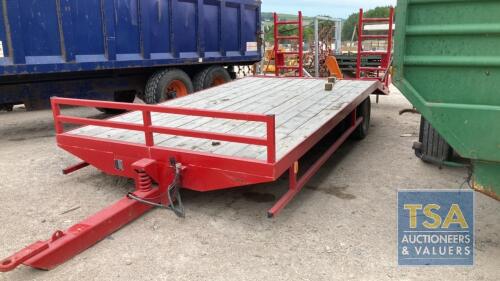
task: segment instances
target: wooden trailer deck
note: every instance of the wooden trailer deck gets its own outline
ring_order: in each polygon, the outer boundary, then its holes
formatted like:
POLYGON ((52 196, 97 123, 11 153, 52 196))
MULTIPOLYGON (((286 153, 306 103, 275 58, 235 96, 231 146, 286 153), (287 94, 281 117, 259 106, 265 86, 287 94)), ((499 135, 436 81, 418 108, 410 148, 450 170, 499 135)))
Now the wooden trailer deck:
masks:
MULTIPOLYGON (((377 82, 371 81, 339 80, 334 86, 333 91, 324 91, 325 80, 319 79, 301 79, 249 77, 163 103, 169 106, 189 108, 276 115, 276 159, 279 160, 294 148, 306 139, 340 111, 358 97, 367 92, 372 93, 377 87, 377 82)), ((265 137, 266 133, 265 123, 231 120, 160 113, 152 113, 152 125, 239 135, 257 137, 265 137)), ((185 137, 155 134, 154 139, 155 145, 161 146, 231 156, 262 160, 266 160, 266 147, 185 137)), ((66 133, 136 143, 145 143, 144 133, 135 131, 94 126, 85 126, 66 133)), ((141 111, 134 111, 111 118, 110 120, 138 124, 142 124, 143 120, 141 111)))

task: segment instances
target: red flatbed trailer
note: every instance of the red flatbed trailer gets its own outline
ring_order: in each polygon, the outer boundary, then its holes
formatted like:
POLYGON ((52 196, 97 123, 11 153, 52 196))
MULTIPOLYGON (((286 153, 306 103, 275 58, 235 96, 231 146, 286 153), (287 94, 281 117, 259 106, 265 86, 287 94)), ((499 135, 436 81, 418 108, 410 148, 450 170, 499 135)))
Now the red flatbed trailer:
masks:
POLYGON ((289 189, 268 212, 269 217, 276 216, 325 162, 355 130, 366 130, 369 123, 369 95, 385 88, 380 81, 341 80, 336 82, 331 92, 324 89, 326 81, 321 79, 297 78, 249 77, 157 105, 134 104, 58 98, 51 98, 58 146, 79 158, 83 161, 62 171, 65 175, 90 165, 108 174, 135 179, 136 190, 114 204, 64 231, 56 231, 49 240, 36 242, 0 262, 0 271, 9 271, 21 264, 44 270, 53 268, 81 252, 156 206, 173 209, 177 215, 184 215, 179 191, 180 187, 201 192, 275 181, 288 170, 289 176, 289 189), (342 124, 344 128, 339 136, 316 162, 298 178, 298 160, 330 132, 342 124), (106 120, 99 120, 61 115, 60 105, 122 109, 129 112, 106 120), (84 126, 70 131, 64 131, 64 124, 78 124, 84 126))

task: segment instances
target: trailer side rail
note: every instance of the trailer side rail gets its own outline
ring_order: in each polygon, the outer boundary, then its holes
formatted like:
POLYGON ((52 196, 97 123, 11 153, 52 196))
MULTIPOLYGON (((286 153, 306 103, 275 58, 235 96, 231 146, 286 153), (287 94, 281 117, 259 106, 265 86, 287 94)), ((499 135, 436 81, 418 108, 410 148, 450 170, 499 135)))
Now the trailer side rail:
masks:
POLYGON ((267 163, 276 163, 276 157, 275 115, 269 115, 232 112, 163 106, 111 102, 52 97, 51 102, 55 124, 55 129, 57 134, 64 134, 64 124, 90 125, 104 127, 144 132, 145 136, 145 145, 149 147, 155 146, 153 134, 155 133, 197 138, 263 146, 267 147, 267 163), (261 122, 266 124, 266 138, 230 134, 226 134, 195 130, 158 126, 152 125, 151 113, 162 113, 214 118, 247 121, 261 122), (62 115, 60 107, 62 105, 116 109, 121 109, 129 111, 142 111, 142 124, 137 124, 108 120, 102 120, 62 115))

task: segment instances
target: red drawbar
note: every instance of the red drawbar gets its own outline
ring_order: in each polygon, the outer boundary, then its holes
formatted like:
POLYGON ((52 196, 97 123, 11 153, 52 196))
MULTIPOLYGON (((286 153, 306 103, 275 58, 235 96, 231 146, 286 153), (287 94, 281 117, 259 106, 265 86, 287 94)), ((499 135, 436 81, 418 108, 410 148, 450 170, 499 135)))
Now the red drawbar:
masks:
MULTIPOLYGON (((36 242, 11 256, 1 261, 0 262, 0 272, 10 271, 21 264, 27 265, 35 268, 47 270, 51 269, 64 262, 93 245, 152 208, 151 206, 143 204, 137 201, 125 197, 114 204, 108 207, 88 218, 76 224, 64 231, 56 231, 49 240, 36 242)), ((160 189, 156 188, 146 192, 135 192, 136 195, 142 197, 157 197, 160 189)))

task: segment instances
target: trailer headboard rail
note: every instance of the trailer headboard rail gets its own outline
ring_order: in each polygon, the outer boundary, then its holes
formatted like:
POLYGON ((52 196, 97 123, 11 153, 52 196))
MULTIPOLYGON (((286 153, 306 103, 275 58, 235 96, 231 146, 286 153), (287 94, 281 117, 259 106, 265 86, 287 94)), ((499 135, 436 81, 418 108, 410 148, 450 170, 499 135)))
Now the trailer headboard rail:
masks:
POLYGON ((155 146, 154 137, 154 133, 196 138, 211 140, 223 141, 253 145, 261 146, 265 146, 267 150, 267 163, 276 163, 276 157, 275 115, 252 114, 248 113, 219 111, 217 110, 209 110, 152 105, 113 102, 52 97, 51 104, 54 118, 55 130, 57 135, 64 134, 64 124, 88 125, 144 132, 145 140, 145 145, 149 147, 155 146), (162 126, 156 126, 152 124, 151 113, 162 113, 213 118, 260 122, 266 124, 266 138, 227 134, 162 126), (61 114, 61 105, 75 106, 80 107, 92 107, 124 110, 129 111, 142 111, 142 124, 138 124, 107 120, 103 120, 71 116, 61 114))

